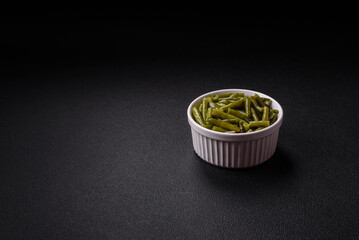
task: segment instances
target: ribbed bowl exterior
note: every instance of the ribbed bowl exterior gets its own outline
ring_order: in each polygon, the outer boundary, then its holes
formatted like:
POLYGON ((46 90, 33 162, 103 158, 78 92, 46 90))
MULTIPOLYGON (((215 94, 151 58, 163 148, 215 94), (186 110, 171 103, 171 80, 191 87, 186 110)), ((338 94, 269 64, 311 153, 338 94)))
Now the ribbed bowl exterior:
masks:
POLYGON ((188 121, 191 129, 193 144, 194 149, 198 156, 207 162, 216 166, 228 168, 245 168, 257 165, 267 160, 274 154, 277 145, 279 132, 283 119, 283 110, 281 106, 276 100, 265 94, 253 90, 237 89, 223 89, 204 94, 195 99, 189 106, 187 110, 188 121), (199 106, 203 98, 211 95, 223 93, 227 93, 229 92, 242 92, 246 95, 251 95, 258 94, 259 96, 268 98, 272 100, 272 107, 279 111, 277 121, 272 125, 262 130, 249 133, 223 133, 210 130, 203 127, 196 123, 192 116, 191 110, 193 106, 199 106))
POLYGON ((271 134, 264 137, 253 140, 241 141, 235 142, 212 139, 201 134, 192 129, 192 137, 194 149, 198 156, 207 162, 214 165, 227 168, 245 168, 257 165, 269 159, 274 153, 276 149, 279 130, 274 132, 271 134))

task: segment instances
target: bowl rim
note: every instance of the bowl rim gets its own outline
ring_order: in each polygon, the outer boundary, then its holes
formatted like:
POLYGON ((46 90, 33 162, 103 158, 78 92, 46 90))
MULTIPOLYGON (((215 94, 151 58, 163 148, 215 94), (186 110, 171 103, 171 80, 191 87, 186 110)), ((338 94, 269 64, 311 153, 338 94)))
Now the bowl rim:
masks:
POLYGON ((282 123, 284 114, 283 108, 281 106, 278 101, 271 97, 263 93, 254 90, 244 89, 236 89, 233 88, 229 89, 224 89, 216 90, 209 92, 203 94, 193 100, 189 105, 187 109, 187 114, 189 125, 200 133, 208 137, 215 139, 232 141, 236 141, 254 139, 266 136, 273 133, 274 131, 278 130, 282 123), (269 98, 276 106, 277 104, 276 108, 279 112, 277 121, 273 124, 259 131, 246 133, 224 133, 211 130, 201 126, 193 119, 191 110, 194 105, 205 97, 216 94, 224 93, 228 93, 231 92, 242 92, 248 95, 252 95, 257 94, 261 97, 269 98))

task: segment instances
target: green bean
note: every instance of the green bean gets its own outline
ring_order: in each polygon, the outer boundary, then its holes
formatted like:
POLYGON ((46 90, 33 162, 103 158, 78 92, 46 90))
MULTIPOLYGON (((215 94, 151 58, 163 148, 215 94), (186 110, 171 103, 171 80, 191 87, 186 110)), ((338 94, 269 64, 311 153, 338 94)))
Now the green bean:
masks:
POLYGON ((259 119, 254 108, 252 106, 251 109, 251 114, 254 121, 259 121, 259 119))
POLYGON ((212 130, 220 132, 227 132, 227 130, 217 126, 213 126, 212 130))
MULTIPOLYGON (((237 121, 235 121, 236 123, 241 123, 244 124, 244 123, 247 123, 247 121, 243 120, 243 119, 237 118, 237 119, 232 119, 237 121)), ((225 119, 221 119, 221 120, 225 120, 225 119)), ((229 120, 228 122, 230 122, 229 120)), ((234 122, 234 121, 233 122, 234 122)))
POLYGON ((230 95, 230 98, 236 98, 238 95, 238 93, 234 93, 230 95))
MULTIPOLYGON (((233 115, 226 113, 223 112, 219 110, 215 109, 213 109, 212 112, 212 116, 213 116, 223 119, 235 119, 236 121, 237 122, 241 122, 246 123, 248 122, 244 120, 233 115)), ((233 124, 233 121, 232 122, 233 124)))
POLYGON ((264 107, 265 105, 261 98, 256 94, 253 96, 260 107, 264 107))
POLYGON ((269 120, 270 120, 274 117, 275 113, 272 111, 270 111, 269 116, 269 120))
POLYGON ((254 130, 250 129, 246 132, 254 132, 252 131, 254 130))
POLYGON ((266 105, 263 109, 263 111, 262 120, 265 121, 269 120, 269 109, 266 105))
POLYGON ((213 101, 217 101, 219 97, 219 95, 213 95, 211 96, 212 100, 213 101))
POLYGON ((213 109, 212 112, 212 116, 218 117, 224 119, 238 119, 237 117, 226 113, 217 109, 213 109))
POLYGON ((245 110, 247 117, 250 117, 251 115, 250 104, 251 106, 251 100, 250 98, 246 98, 245 103, 245 110))
POLYGON ((194 108, 193 106, 192 111, 193 116, 197 123, 201 125, 201 126, 205 126, 207 124, 205 124, 201 115, 199 111, 195 106, 194 108))
POLYGON ((250 130, 249 124, 244 123, 243 126, 246 132, 248 132, 249 128, 250 130))
POLYGON ((245 113, 239 110, 234 110, 230 108, 229 108, 227 112, 227 113, 237 117, 247 122, 249 122, 249 119, 245 113))
POLYGON ((241 99, 241 97, 237 98, 234 98, 228 97, 226 98, 219 98, 218 101, 220 102, 225 100, 232 101, 237 101, 241 99))
POLYGON ((201 103, 198 109, 200 113, 202 113, 203 105, 202 103, 201 103))
POLYGON ((252 121, 249 123, 249 127, 252 128, 264 127, 268 127, 270 123, 269 121, 252 121))
POLYGON ((258 128, 257 128, 253 131, 258 131, 264 129, 264 127, 260 127, 258 128))
POLYGON ((245 128, 243 127, 243 123, 239 123, 240 131, 242 133, 246 132, 245 131, 245 128))
POLYGON ((219 108, 219 107, 216 103, 212 102, 210 102, 209 105, 211 108, 219 108))
POLYGON ((220 108, 226 106, 226 104, 218 102, 217 104, 220 108))
POLYGON ((266 106, 270 107, 272 102, 270 99, 269 100, 265 100, 264 102, 266 105, 266 106))
POLYGON ((216 101, 220 102, 226 100, 233 99, 229 97, 224 97, 226 98, 218 98, 218 100, 216 101))
POLYGON ((252 103, 255 109, 260 113, 264 112, 262 111, 264 110, 260 107, 259 106, 254 97, 250 97, 252 101, 252 103))
POLYGON ((280 112, 277 110, 273 109, 272 108, 270 112, 272 112, 278 114, 280 112))
POLYGON ((228 97, 234 93, 224 93, 222 94, 218 94, 219 99, 220 98, 223 98, 228 97))
POLYGON ((240 132, 240 128, 237 126, 224 121, 219 120, 212 118, 211 118, 207 121, 210 123, 214 125, 231 131, 240 132))
POLYGON ((270 124, 272 124, 276 122, 277 118, 277 114, 275 112, 274 115, 272 119, 270 120, 270 124))
POLYGON ((219 103, 228 104, 231 102, 227 99, 223 99, 225 100, 220 100, 219 103))
POLYGON ((220 120, 233 124, 238 124, 239 123, 239 119, 220 119, 220 120))
POLYGON ((212 109, 210 106, 207 111, 206 117, 206 121, 205 121, 208 125, 208 119, 212 117, 212 109))
POLYGON ((221 110, 226 111, 227 111, 228 108, 237 108, 242 106, 244 102, 244 100, 242 97, 241 99, 235 102, 229 104, 221 108, 221 110))
POLYGON ((203 98, 202 105, 202 115, 203 119, 206 119, 206 113, 208 106, 207 98, 203 98))

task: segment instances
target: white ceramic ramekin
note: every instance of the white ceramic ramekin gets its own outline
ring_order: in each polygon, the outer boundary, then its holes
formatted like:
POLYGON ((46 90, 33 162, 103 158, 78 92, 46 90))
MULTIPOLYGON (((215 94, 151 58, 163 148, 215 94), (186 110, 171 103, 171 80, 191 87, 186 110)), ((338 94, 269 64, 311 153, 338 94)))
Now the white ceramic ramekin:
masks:
POLYGON ((198 156, 208 163, 221 167, 230 168, 244 168, 257 165, 269 159, 274 153, 276 149, 279 131, 281 125, 283 120, 283 110, 280 104, 274 99, 269 96, 256 91, 240 89, 222 89, 204 94, 195 99, 188 107, 187 112, 188 121, 191 127, 192 137, 194 149, 198 156), (226 133, 218 132, 202 127, 193 119, 191 111, 193 106, 199 106, 203 98, 212 95, 232 92, 238 92, 243 93, 247 96, 252 96, 257 93, 259 96, 271 99, 272 103, 271 107, 279 111, 277 121, 272 125, 259 131, 247 133, 226 133))

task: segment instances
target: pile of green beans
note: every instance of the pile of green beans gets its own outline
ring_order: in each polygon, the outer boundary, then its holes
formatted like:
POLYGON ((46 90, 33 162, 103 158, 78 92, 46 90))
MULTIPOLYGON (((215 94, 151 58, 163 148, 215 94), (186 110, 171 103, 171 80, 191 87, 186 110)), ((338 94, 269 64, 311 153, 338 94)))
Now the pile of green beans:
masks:
POLYGON ((203 98, 202 103, 197 108, 196 106, 192 108, 192 114, 196 122, 202 126, 209 129, 220 132, 233 133, 243 133, 257 131, 261 130, 271 125, 276 122, 279 111, 271 108, 271 99, 259 97, 256 93, 254 96, 247 96, 243 93, 225 93, 223 94, 213 95, 209 97, 203 98))

